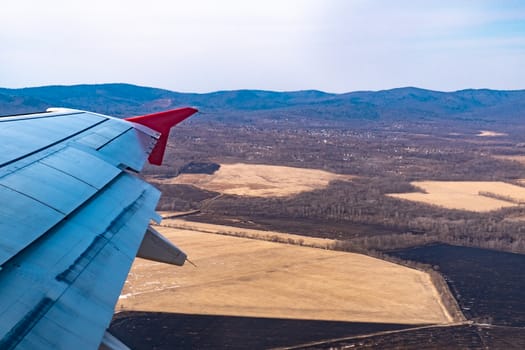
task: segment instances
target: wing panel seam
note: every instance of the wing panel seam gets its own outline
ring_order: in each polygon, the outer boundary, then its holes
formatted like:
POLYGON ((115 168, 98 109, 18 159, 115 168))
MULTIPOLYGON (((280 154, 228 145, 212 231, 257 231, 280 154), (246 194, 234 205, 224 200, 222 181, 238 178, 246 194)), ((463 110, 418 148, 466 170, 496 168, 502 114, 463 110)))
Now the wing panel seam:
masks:
MULTIPOLYGON (((92 125, 86 128, 72 134, 66 137, 55 142, 49 144, 44 147, 41 148, 28 153, 24 155, 14 159, 12 159, 2 164, 0 164, 0 168, 16 162, 20 160, 38 153, 44 150, 54 146, 74 137, 79 135, 86 131, 91 129, 107 121, 109 119, 106 119, 99 121, 92 125)), ((79 113, 75 113, 73 114, 77 114, 79 113)))
POLYGON ((122 132, 118 135, 113 137, 103 144, 99 146, 96 150, 98 151, 116 139, 117 139, 123 135, 124 134, 128 132, 130 132, 128 131, 134 128, 132 127, 130 127, 122 132))
MULTIPOLYGON (((25 251, 29 247, 34 244, 43 239, 46 235, 60 227, 61 223, 74 215, 81 210, 100 194, 104 192, 105 189, 109 187, 114 183, 118 181, 126 173, 122 172, 114 178, 98 191, 77 207, 68 214, 63 216, 62 220, 55 223, 54 225, 30 242, 28 242, 26 246, 10 257, 8 260, 4 261, 0 267, 7 264, 25 251)), ((46 204, 39 201, 35 199, 37 201, 47 206, 46 204)), ((50 208, 52 209, 56 211, 56 209, 50 208)), ((7 187, 2 185, 0 185, 0 186, 7 187)), ((28 198, 34 199, 30 197, 28 198)), ((8 189, 12 190, 11 188, 8 189)))
MULTIPOLYGON (((17 193, 23 196, 41 204, 55 211, 64 216, 68 215, 67 214, 59 210, 40 200, 36 198, 18 190, 12 188, 1 183, 0 182, 0 186, 17 193)), ((89 199, 90 198, 86 199, 89 200, 89 199)))
MULTIPOLYGON (((37 162, 45 166, 55 170, 61 173, 69 176, 91 187, 92 188, 96 189, 98 188, 94 186, 82 179, 57 167, 42 162, 42 160, 44 160, 47 158, 43 158, 37 161, 37 162)), ((86 199, 89 200, 89 199, 90 198, 86 199)))

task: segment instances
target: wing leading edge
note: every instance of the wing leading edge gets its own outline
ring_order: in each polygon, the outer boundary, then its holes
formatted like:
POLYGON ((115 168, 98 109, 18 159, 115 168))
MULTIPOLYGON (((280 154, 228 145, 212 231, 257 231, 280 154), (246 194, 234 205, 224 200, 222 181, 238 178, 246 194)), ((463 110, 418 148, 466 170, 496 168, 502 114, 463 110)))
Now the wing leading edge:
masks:
POLYGON ((141 171, 148 156, 151 163, 161 164, 170 128, 197 111, 187 108, 173 111, 122 120, 83 111, 54 109, 46 113, 4 118, 0 119, 0 197, 2 205, 0 209, 0 349, 97 349, 102 344, 107 347, 119 343, 106 332, 127 274, 136 255, 178 265, 185 263, 186 255, 148 226, 151 219, 160 220, 155 208, 161 193, 126 170, 141 171))

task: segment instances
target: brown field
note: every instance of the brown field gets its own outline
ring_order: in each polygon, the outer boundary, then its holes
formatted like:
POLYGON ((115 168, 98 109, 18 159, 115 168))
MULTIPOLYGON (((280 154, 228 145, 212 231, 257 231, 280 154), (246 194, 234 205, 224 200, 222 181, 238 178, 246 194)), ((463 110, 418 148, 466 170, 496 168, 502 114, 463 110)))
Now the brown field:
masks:
POLYGON ((518 205, 520 203, 525 202, 525 188, 523 187, 501 182, 475 181, 416 181, 411 184, 421 189, 426 193, 416 193, 388 194, 392 197, 414 201, 440 206, 451 209, 465 210, 479 212, 485 212, 518 205))
POLYGON ((157 229, 187 252, 197 268, 187 264, 181 268, 139 259, 135 261, 117 306, 117 310, 155 311, 197 314, 327 320, 412 324, 427 323, 446 323, 452 321, 428 275, 422 272, 363 255, 206 233, 192 230, 176 230, 165 226, 157 229))
POLYGON ((298 193, 326 187, 332 180, 350 180, 353 176, 345 175, 340 175, 320 170, 268 165, 254 164, 246 164, 239 163, 235 164, 222 164, 219 170, 212 175, 202 174, 183 174, 171 179, 152 179, 152 182, 172 184, 184 184, 193 185, 208 190, 228 194, 262 197, 283 196, 293 195, 298 193))

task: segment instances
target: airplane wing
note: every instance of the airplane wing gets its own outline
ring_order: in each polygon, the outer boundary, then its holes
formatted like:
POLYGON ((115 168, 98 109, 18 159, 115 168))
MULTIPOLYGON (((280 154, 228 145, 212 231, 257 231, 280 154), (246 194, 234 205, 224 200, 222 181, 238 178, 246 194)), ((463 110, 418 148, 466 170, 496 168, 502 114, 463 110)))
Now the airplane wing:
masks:
POLYGON ((138 256, 179 265, 184 263, 187 256, 149 226, 150 220, 161 221, 155 210, 161 192, 134 175, 143 168, 147 160, 154 164, 161 164, 170 128, 196 112, 192 107, 175 110, 123 120, 93 113, 67 109, 50 109, 44 113, 15 116, 0 118, 0 349, 71 349, 126 348, 106 331, 114 312, 114 308, 134 258, 138 256))

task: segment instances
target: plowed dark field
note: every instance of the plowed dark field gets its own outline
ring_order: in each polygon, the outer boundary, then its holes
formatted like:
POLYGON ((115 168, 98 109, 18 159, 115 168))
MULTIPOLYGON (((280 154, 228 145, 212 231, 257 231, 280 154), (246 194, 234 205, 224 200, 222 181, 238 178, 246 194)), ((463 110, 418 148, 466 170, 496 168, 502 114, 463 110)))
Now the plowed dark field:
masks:
POLYGON ((525 255, 481 249, 438 244, 429 246, 407 249, 389 253, 400 258, 437 266, 444 276, 467 319, 480 323, 521 327, 525 327, 525 255))
POLYGON ((130 347, 137 350, 144 349, 166 350, 171 349, 264 349, 297 345, 312 342, 378 332, 388 330, 395 330, 413 327, 409 325, 320 321, 224 316, 177 314, 172 313, 123 312, 116 315, 110 327, 110 332, 130 347))

